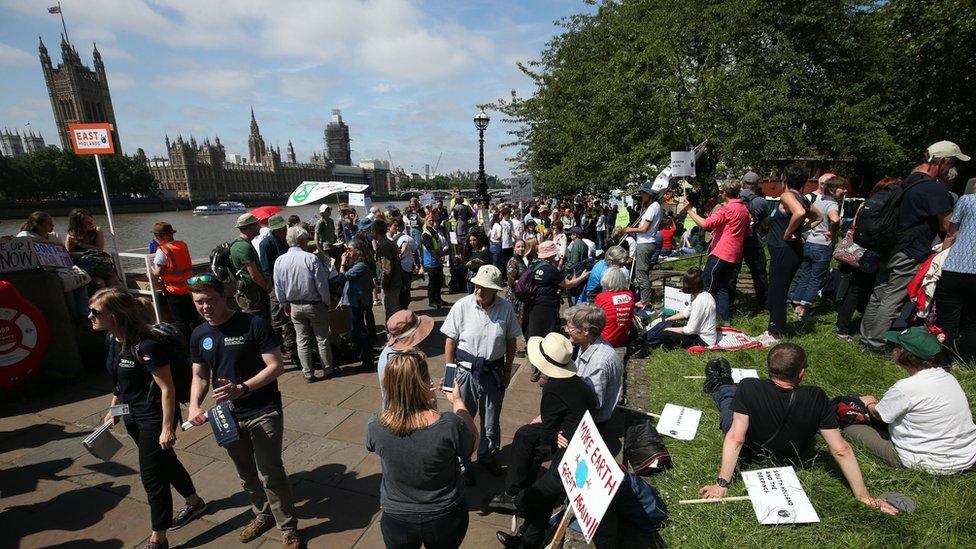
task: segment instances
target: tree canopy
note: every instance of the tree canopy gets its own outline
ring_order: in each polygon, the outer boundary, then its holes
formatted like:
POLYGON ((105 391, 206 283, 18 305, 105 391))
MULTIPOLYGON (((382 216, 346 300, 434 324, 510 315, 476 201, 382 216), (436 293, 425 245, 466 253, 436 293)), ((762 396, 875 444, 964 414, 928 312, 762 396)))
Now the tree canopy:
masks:
MULTIPOLYGON (((28 154, 14 157, 0 157, 0 196, 13 201, 60 200, 97 196, 100 192, 97 170, 92 156, 79 155, 52 147, 46 147, 28 154)), ((110 195, 120 197, 157 196, 157 188, 155 180, 145 163, 133 156, 117 155, 108 155, 101 158, 110 195)))
POLYGON ((605 190, 623 184, 650 164, 667 165, 670 150, 686 150, 707 138, 709 145, 698 172, 707 178, 718 160, 733 168, 763 165, 775 159, 818 158, 845 160, 870 174, 901 173, 917 162, 927 144, 948 138, 969 149, 976 145, 976 11, 971 0, 809 0, 805 2, 761 0, 605 0, 591 13, 571 16, 559 22, 564 32, 554 37, 536 60, 518 66, 536 85, 531 98, 513 94, 490 105, 517 126, 513 133, 517 171, 533 176, 536 188, 563 193, 589 188, 605 190))

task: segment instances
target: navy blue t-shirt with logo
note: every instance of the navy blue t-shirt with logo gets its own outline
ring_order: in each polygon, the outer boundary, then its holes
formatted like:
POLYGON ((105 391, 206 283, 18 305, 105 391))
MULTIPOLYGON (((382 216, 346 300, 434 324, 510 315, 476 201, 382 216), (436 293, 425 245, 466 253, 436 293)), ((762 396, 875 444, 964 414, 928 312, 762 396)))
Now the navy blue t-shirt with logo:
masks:
POLYGON ((123 349, 121 344, 113 338, 110 342, 107 360, 107 367, 115 385, 114 393, 118 396, 118 402, 129 405, 129 414, 122 419, 142 426, 159 425, 162 421, 161 391, 152 378, 152 372, 158 368, 170 364, 171 359, 170 352, 164 344, 148 338, 138 344, 139 359, 135 355, 136 350, 130 347, 123 349))
POLYGON ((910 185, 903 195, 899 210, 898 227, 904 248, 903 252, 915 261, 922 262, 931 254, 933 241, 940 231, 939 215, 953 211, 953 198, 948 189, 944 184, 922 172, 914 172, 904 180, 903 185, 910 185))
MULTIPOLYGON (((272 352, 280 346, 280 341, 268 322, 260 317, 236 311, 225 323, 215 326, 205 322, 194 329, 190 342, 191 362, 209 365, 212 375, 212 384, 216 387, 217 379, 226 379, 234 383, 245 382, 266 367, 262 354, 272 352)), ((235 418, 239 420, 251 419, 282 408, 281 396, 276 380, 255 390, 233 401, 235 418)))

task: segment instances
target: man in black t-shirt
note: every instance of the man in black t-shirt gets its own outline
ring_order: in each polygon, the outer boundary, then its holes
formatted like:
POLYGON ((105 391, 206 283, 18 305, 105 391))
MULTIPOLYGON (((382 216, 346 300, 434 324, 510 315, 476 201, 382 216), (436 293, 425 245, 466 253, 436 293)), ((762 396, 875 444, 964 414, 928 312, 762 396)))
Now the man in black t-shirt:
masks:
POLYGON ((839 430, 834 410, 823 390, 815 386, 798 387, 804 376, 807 364, 805 351, 797 344, 783 343, 772 347, 767 356, 768 380, 744 379, 736 390, 727 360, 710 361, 706 366, 705 391, 711 394, 719 408, 721 429, 726 432, 723 448, 721 466, 716 483, 702 487, 699 493, 705 498, 720 498, 725 496, 734 476, 736 464, 743 449, 747 459, 763 456, 800 465, 812 454, 814 435, 819 431, 857 499, 888 514, 897 514, 897 510, 887 501, 872 498, 865 485, 855 455, 839 430))
POLYGON ((877 275, 877 281, 861 321, 861 344, 870 351, 884 353, 887 345, 884 336, 900 313, 907 300, 907 286, 916 274, 919 265, 931 255, 933 242, 936 236, 943 236, 947 233, 951 220, 954 201, 948 189, 949 183, 948 174, 958 161, 968 161, 970 157, 962 153, 957 144, 947 141, 939 141, 927 149, 924 161, 900 184, 906 188, 899 206, 898 227, 898 244, 877 275))
POLYGON ((190 351, 193 368, 189 413, 189 421, 197 426, 207 422, 202 406, 212 380, 215 388, 213 394, 216 402, 230 401, 240 438, 225 447, 250 498, 255 517, 240 533, 241 542, 247 542, 257 538, 276 523, 283 533, 283 546, 288 549, 300 547, 292 491, 281 459, 283 428, 282 402, 276 379, 283 373, 283 363, 279 348, 280 340, 267 321, 260 317, 231 310, 224 299, 222 283, 208 275, 202 275, 188 280, 195 307, 205 322, 194 329, 190 342, 190 351))

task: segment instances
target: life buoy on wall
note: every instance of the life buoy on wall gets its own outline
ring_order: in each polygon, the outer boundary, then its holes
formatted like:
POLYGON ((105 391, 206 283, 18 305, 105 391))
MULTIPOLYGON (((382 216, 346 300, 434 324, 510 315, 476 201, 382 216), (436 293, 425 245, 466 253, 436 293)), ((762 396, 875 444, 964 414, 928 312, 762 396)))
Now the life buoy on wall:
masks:
POLYGON ((0 280, 0 388, 9 389, 19 386, 36 373, 47 347, 49 338, 48 325, 40 310, 31 302, 23 298, 14 286, 8 281, 0 280))

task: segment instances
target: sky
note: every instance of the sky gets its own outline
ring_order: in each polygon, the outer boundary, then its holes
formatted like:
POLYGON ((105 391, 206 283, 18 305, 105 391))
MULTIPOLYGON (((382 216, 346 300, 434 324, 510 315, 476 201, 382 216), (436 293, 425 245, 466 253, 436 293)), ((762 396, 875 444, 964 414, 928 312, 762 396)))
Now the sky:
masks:
MULTIPOLYGON (((228 153, 247 154, 247 137, 252 105, 266 144, 281 147, 283 157, 290 139, 300 162, 324 148, 322 131, 337 107, 350 128, 354 161, 392 156, 394 166, 420 173, 443 153, 437 172, 478 170, 477 132, 472 121, 478 105, 509 96, 513 89, 525 96, 534 90, 530 79, 519 72, 516 62, 534 60, 559 28, 555 23, 561 17, 593 9, 579 0, 428 0, 61 0, 69 38, 85 64, 92 68, 92 43, 96 43, 105 64, 123 150, 130 155, 141 146, 150 157, 165 153, 164 136, 220 137, 228 153)), ((61 19, 46 10, 57 1, 33 0, 0 0, 0 128, 40 131, 48 144, 60 144, 38 57, 38 37, 42 38, 56 67, 60 62, 61 19)), ((492 120, 486 132, 486 172, 505 178, 514 169, 505 159, 516 151, 500 145, 511 140, 500 113, 489 111, 492 120)))

